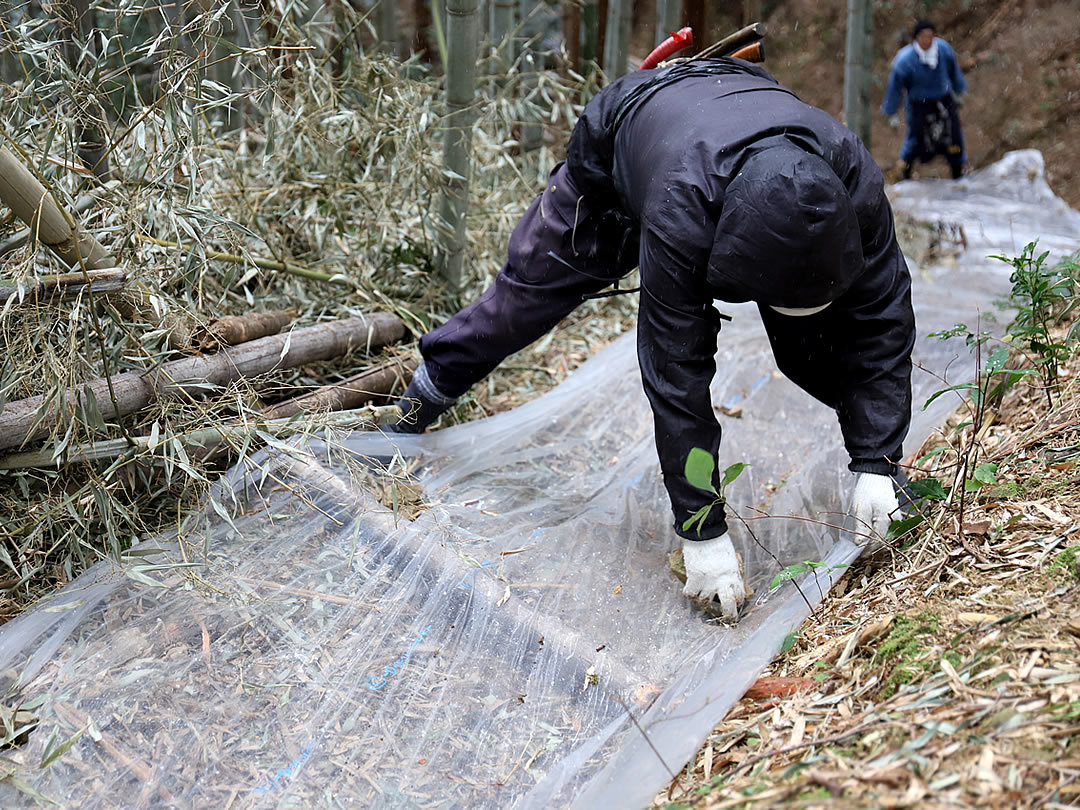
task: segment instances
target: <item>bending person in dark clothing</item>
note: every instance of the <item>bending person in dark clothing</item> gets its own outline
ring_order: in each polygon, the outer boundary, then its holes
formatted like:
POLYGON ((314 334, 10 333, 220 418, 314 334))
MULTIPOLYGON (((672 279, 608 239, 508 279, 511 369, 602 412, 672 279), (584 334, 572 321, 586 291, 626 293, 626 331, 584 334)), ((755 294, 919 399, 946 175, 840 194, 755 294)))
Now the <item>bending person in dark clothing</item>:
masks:
POLYGON ((940 154, 948 160, 954 180, 961 177, 966 160, 963 135, 958 112, 958 98, 968 89, 952 48, 944 39, 936 38, 933 23, 921 19, 914 26, 912 43, 899 50, 894 58, 882 110, 893 126, 899 126, 898 109, 903 99, 908 130, 900 152, 903 179, 910 178, 916 161, 929 162, 940 154))
POLYGON ((892 481, 910 419, 910 354, 914 338, 909 273, 897 243, 881 172, 858 138, 826 113, 805 104, 761 68, 734 58, 696 61, 623 76, 592 99, 572 132, 566 156, 510 237, 507 263, 481 298, 420 340, 423 359, 401 403, 407 415, 398 429, 419 433, 507 356, 542 336, 590 295, 640 266, 641 284, 637 338, 642 382, 654 412, 656 444, 686 562, 688 596, 720 600, 726 615, 734 617, 744 597, 743 581, 722 509, 713 508, 699 530, 683 530, 683 522, 713 499, 686 481, 683 470, 690 449, 700 446, 716 457, 722 435, 709 398, 721 319, 712 301, 757 302, 780 369, 807 392, 836 410, 855 477, 853 512, 867 526, 883 536, 897 504, 892 481))

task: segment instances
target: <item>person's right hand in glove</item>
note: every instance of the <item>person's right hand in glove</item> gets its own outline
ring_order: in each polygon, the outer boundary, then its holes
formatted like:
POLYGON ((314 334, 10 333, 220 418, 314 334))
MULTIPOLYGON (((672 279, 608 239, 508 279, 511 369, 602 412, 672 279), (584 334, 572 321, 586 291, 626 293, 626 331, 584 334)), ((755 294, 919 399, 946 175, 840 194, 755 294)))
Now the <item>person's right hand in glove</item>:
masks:
POLYGON ((898 114, 894 114, 888 117, 888 123, 891 128, 896 129, 901 126, 901 120, 898 114))
POLYGON ((401 408, 403 416, 399 422, 385 427, 388 432, 417 434, 421 433, 441 415, 456 403, 456 399, 445 396, 436 388, 429 375, 422 361, 417 368, 404 394, 394 403, 401 408))
POLYGON ((719 602, 724 618, 732 620, 737 618, 739 608, 746 599, 746 590, 740 564, 729 534, 725 533, 719 537, 707 540, 684 540, 682 546, 686 577, 683 594, 693 599, 699 599, 709 602, 715 597, 719 602))

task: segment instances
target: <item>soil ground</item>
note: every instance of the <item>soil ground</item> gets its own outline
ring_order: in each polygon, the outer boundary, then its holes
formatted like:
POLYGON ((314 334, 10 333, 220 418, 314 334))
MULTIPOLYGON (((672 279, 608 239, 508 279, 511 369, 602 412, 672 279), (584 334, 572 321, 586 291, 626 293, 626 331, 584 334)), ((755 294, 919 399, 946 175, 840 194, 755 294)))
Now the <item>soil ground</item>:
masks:
MULTIPOLYGON (((1080 4, 1077 0, 1005 0, 999 3, 982 0, 902 0, 874 5, 874 53, 871 150, 882 169, 894 170, 904 131, 891 129, 880 111, 892 59, 898 49, 909 42, 912 25, 917 18, 929 18, 936 24, 938 34, 954 47, 970 87, 960 112, 971 169, 986 166, 1013 149, 1034 148, 1044 153, 1050 187, 1074 207, 1080 206, 1080 140, 1075 134, 1080 122, 1080 4)), ((841 118, 847 3, 842 0, 783 0, 762 4, 767 28, 765 66, 784 84, 796 91, 804 100, 841 118)), ((714 41, 741 25, 740 19, 717 9, 709 16, 709 41, 714 41)), ((635 33, 635 52, 647 53, 653 41, 654 28, 645 23, 635 33)), ((947 176, 947 165, 942 161, 919 168, 917 176, 947 176)), ((647 20, 644 8, 638 19, 647 20)))

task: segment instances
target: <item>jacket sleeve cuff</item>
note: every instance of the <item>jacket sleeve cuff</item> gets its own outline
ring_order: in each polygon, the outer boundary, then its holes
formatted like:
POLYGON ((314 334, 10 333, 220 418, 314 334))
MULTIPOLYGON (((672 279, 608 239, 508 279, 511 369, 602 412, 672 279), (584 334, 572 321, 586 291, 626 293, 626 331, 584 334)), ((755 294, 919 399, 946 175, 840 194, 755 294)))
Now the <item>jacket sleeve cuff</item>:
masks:
POLYGON ((695 523, 685 530, 682 528, 686 518, 677 518, 674 524, 674 529, 677 535, 686 540, 699 541, 709 540, 719 537, 728 532, 725 512, 722 504, 716 504, 700 526, 695 523))
POLYGON ((891 476, 895 475, 898 469, 898 465, 889 461, 885 457, 874 459, 852 459, 847 468, 852 472, 857 473, 865 472, 891 476))

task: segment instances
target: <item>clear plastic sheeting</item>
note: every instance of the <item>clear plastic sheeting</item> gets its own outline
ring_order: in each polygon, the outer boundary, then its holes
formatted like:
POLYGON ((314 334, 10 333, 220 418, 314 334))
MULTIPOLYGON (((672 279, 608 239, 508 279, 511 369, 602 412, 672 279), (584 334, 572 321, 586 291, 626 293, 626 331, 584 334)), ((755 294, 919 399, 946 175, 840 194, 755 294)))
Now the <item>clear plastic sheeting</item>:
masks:
MULTIPOLYGON (((736 627, 718 623, 691 609, 667 563, 677 545, 653 447, 652 421, 637 371, 633 337, 618 340, 547 395, 509 413, 419 437, 342 434, 300 449, 277 448, 237 465, 184 536, 139 545, 121 565, 100 564, 44 603, 0 629, 0 676, 13 704, 27 704, 40 723, 24 746, 6 750, 0 804, 33 807, 44 796, 68 807, 630 808, 644 805, 671 779, 809 612, 801 593, 815 602, 859 551, 838 528, 852 484, 834 415, 777 374, 755 309, 724 306, 735 319, 721 332, 713 396, 725 428, 721 462, 752 465, 727 493, 752 530, 731 521, 755 596, 736 627), (769 588, 781 565, 824 560, 815 578, 769 588), (407 467, 416 486, 390 474, 407 467)), ((1060 256, 1080 248, 1080 218, 1048 191, 1037 152, 1020 152, 961 181, 910 181, 894 188, 897 213, 910 231, 923 233, 926 264, 912 266, 920 334, 974 321, 1008 290, 1009 266, 986 258, 991 253, 1015 254, 1031 239, 1060 256)), ((956 383, 975 372, 963 345, 919 337, 916 362, 956 383)), ((911 452, 955 404, 942 397, 928 413, 917 409, 943 382, 917 371, 911 452)))

